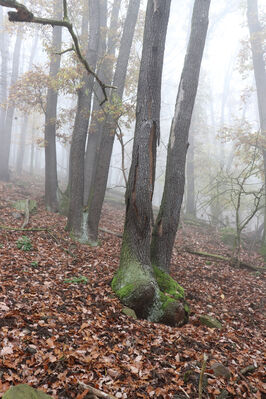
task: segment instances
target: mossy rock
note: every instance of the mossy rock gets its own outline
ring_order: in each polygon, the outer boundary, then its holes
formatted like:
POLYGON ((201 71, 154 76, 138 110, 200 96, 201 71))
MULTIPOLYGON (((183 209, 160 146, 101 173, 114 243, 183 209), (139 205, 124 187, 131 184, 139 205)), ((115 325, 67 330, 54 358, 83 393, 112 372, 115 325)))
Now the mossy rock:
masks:
POLYGON ((132 309, 127 307, 123 307, 122 312, 123 313, 129 317, 134 318, 132 319, 137 319, 137 317, 135 311, 132 309))
POLYGON ((3 399, 52 399, 52 397, 46 394, 42 391, 35 389, 30 386, 26 384, 20 384, 9 388, 3 396, 3 399))
POLYGON ((210 328, 213 328, 222 329, 222 323, 218 321, 218 320, 210 316, 206 315, 202 315, 201 317, 200 315, 200 320, 201 324, 205 325, 210 328))

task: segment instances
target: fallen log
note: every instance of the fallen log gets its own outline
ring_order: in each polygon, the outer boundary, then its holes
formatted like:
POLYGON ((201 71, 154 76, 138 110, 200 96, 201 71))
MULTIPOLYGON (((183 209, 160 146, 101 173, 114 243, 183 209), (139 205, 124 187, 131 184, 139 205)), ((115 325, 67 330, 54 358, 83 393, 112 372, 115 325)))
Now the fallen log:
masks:
POLYGON ((192 254, 204 257, 211 258, 217 261, 224 261, 229 262, 232 266, 242 268, 248 269, 254 271, 262 271, 260 272, 266 271, 266 267, 262 267, 254 266, 252 265, 242 261, 240 261, 236 260, 238 259, 225 257, 221 255, 206 253, 208 252, 197 251, 193 249, 187 247, 186 246, 185 251, 192 254))

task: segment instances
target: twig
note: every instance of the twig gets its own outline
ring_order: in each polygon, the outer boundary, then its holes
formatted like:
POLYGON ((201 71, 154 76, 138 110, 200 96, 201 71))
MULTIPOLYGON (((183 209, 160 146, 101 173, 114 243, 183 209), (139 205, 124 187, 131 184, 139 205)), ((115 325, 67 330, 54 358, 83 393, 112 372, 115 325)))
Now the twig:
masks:
POLYGON ((89 390, 89 392, 95 395, 100 398, 109 399, 116 399, 116 397, 110 394, 107 394, 99 390, 92 387, 91 386, 79 381, 79 385, 85 389, 89 390))
POLYGON ((19 231, 50 231, 46 228, 35 228, 27 229, 20 227, 22 228, 16 228, 4 225, 0 225, 0 229, 6 230, 19 231))
POLYGON ((111 231, 107 229, 101 228, 99 228, 99 230, 105 233, 117 236, 117 237, 122 238, 122 234, 111 231))
POLYGON ((208 357, 204 352, 203 359, 200 375, 199 384, 199 399, 202 399, 203 381, 204 373, 206 368, 206 364, 208 359, 208 357))

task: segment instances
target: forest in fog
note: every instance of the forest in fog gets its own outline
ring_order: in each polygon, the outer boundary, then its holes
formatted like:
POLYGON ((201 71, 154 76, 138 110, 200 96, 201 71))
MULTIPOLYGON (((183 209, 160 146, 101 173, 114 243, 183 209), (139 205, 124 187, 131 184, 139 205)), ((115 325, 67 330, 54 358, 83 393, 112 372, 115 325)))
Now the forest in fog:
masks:
MULTIPOLYGON (((180 328, 203 322, 196 320, 194 281, 189 280, 205 258, 202 274, 208 273, 208 264, 225 264, 223 271, 232 270, 221 283, 236 284, 238 274, 251 291, 257 284, 259 301, 266 257, 266 75, 265 64, 266 10, 262 0, 20 0, 0 0, 0 193, 1 208, 0 223, 2 258, 13 256, 7 250, 11 241, 16 250, 29 251, 47 234, 42 250, 52 243, 63 251, 56 259, 58 270, 55 279, 65 276, 62 284, 89 284, 87 274, 80 274, 89 258, 95 256, 93 278, 103 279, 105 291, 97 296, 98 302, 105 303, 112 294, 134 319, 180 328), (78 265, 80 272, 75 274, 60 269, 65 255, 71 257, 78 265), (106 278, 99 271, 110 259, 114 262, 106 278), (259 279, 252 283, 244 272, 259 279), (106 292, 105 300, 98 299, 106 292), (183 260, 183 252, 190 255, 183 260)), ((175 397, 171 386, 166 393, 157 381, 149 392, 136 397, 181 398, 263 398, 262 388, 253 389, 256 380, 245 381, 247 386, 244 396, 221 384, 204 392, 203 378, 208 358, 204 353, 199 367, 200 375, 194 387, 175 397)), ((206 327, 220 329, 228 311, 222 308, 220 318, 211 310, 207 316, 206 327)), ((87 386, 89 398, 107 397, 103 391, 87 386)), ((37 267, 53 255, 30 261, 31 268, 37 267)), ((115 390, 118 398, 134 398, 134 393, 120 392, 115 390)), ((0 310, 6 311, 11 305, 1 298, 0 310)), ((245 372, 243 360, 241 375, 261 369, 257 365, 245 372)), ((49 349, 55 349, 52 336, 47 336, 49 349)), ((259 315, 251 328, 257 328, 261 321, 259 315)), ((84 392, 77 391, 77 399, 87 397, 84 392)), ((223 369, 225 381, 233 375, 223 369)), ((0 390, 4 392, 9 386, 7 381, 0 390)), ((199 313, 208 313, 203 304, 199 313)), ((66 389, 60 397, 70 397, 66 389)), ((18 377, 19 382, 31 382, 24 378, 18 377)), ((50 394, 59 395, 55 386, 50 394)), ((225 300, 222 288, 218 296, 225 300)), ((3 344, 2 353, 6 353, 7 344, 3 344)))

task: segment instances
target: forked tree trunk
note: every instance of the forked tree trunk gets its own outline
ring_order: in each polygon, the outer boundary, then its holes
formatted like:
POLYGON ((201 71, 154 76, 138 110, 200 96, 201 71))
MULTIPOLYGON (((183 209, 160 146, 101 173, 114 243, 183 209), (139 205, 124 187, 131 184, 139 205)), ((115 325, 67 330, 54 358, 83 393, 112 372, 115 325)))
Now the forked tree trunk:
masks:
MULTIPOLYGON (((97 243, 98 235, 98 229, 107 183, 113 146, 117 121, 113 119, 110 115, 107 115, 103 125, 102 135, 98 155, 96 159, 96 168, 90 190, 88 205, 88 232, 89 240, 92 244, 97 243)), ((113 85, 118 88, 112 93, 110 101, 112 104, 114 101, 122 101, 130 52, 133 40, 140 4, 140 0, 131 0, 128 7, 127 14, 123 30, 113 82, 113 85)))
MULTIPOLYGON (((49 86, 47 94, 45 118, 45 129, 44 133, 45 143, 45 203, 46 207, 49 211, 56 212, 58 211, 58 190, 57 167, 56 144, 56 125, 57 111, 58 91, 49 86)), ((53 29, 52 50, 49 76, 54 79, 59 71, 60 67, 61 56, 54 53, 60 52, 62 41, 62 27, 55 26, 53 29)), ((54 0, 54 16, 60 19, 62 15, 62 4, 61 0, 54 0)))
MULTIPOLYGON (((13 124, 13 120, 15 109, 14 105, 9 105, 7 109, 6 114, 4 129, 1 133, 0 160, 0 180, 7 181, 9 180, 9 161, 11 142, 12 128, 13 124)), ((14 49, 12 66, 11 83, 11 87, 15 83, 18 77, 19 69, 20 57, 22 41, 22 31, 21 27, 18 27, 16 40, 14 49)))
POLYGON ((173 325, 179 325, 185 321, 186 315, 182 304, 175 300, 183 295, 183 290, 170 276, 157 269, 153 270, 150 260, 150 249, 152 202, 154 183, 156 155, 156 146, 158 142, 160 133, 161 80, 165 42, 171 0, 149 0, 147 6, 142 55, 138 86, 135 133, 131 166, 130 170, 126 195, 126 214, 119 269, 113 279, 112 284, 113 289, 124 304, 134 309, 138 317, 145 318, 152 321, 161 321, 173 325), (166 296, 163 292, 170 291, 171 297, 166 296))
MULTIPOLYGON (((266 76, 264 56, 263 45, 263 29, 259 21, 258 14, 258 4, 257 0, 247 0, 248 9, 247 13, 251 47, 254 71, 257 93, 257 98, 260 122, 261 133, 265 139, 266 137, 266 76)), ((266 260, 266 152, 265 147, 262 151, 263 155, 264 167, 264 188, 265 192, 264 199, 264 230, 262 246, 262 252, 266 260)))
MULTIPOLYGON (((100 145, 104 127, 104 121, 102 121, 103 115, 99 114, 103 112, 99 104, 99 99, 101 99, 101 91, 98 92, 96 87, 97 95, 94 96, 93 109, 87 143, 85 159, 84 184, 84 205, 86 206, 88 203, 91 185, 94 180, 100 145)), ((113 78, 113 71, 115 60, 115 53, 117 44, 119 13, 121 5, 121 0, 114 0, 112 9, 110 25, 108 31, 108 35, 106 35, 107 27, 106 28, 107 21, 107 17, 101 19, 101 39, 99 49, 99 66, 98 74, 104 83, 111 85, 113 78), (107 49, 106 46, 106 38, 107 40, 107 49)), ((102 3, 101 8, 103 16, 107 14, 106 5, 102 3)))
MULTIPOLYGON (((78 102, 73 133, 70 153, 69 186, 69 207, 67 229, 71 231, 75 239, 83 242, 87 242, 87 231, 84 219, 86 215, 83 211, 84 181, 84 168, 85 146, 88 127, 94 78, 91 74, 84 73, 83 82, 84 86, 78 90, 78 102)), ((98 0, 89 0, 89 38, 87 54, 87 60, 91 68, 95 71, 97 60, 97 56, 100 34, 100 8, 98 0)))
POLYGON ((186 155, 188 146, 188 136, 195 99, 197 90, 201 63, 207 34, 209 9, 211 0, 195 0, 191 26, 191 33, 180 82, 177 97, 174 116, 172 123, 168 147, 166 172, 163 196, 158 216, 153 230, 151 248, 151 256, 152 264, 168 272, 169 270, 172 252, 179 220, 184 191, 186 155))

